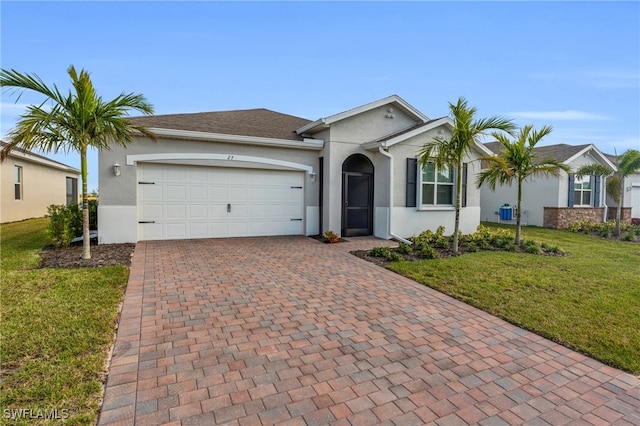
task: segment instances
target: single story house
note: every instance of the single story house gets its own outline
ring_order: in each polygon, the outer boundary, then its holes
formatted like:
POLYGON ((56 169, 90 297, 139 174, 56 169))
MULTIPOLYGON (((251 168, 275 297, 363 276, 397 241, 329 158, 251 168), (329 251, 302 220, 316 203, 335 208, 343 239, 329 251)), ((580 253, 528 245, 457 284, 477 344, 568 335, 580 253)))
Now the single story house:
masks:
MULTIPOLYGON (((623 203, 623 208, 621 214, 623 220, 628 222, 632 218, 640 219, 640 171, 639 171, 628 176, 624 181, 622 197, 623 203)), ((608 217, 610 220, 615 218, 616 214, 617 203, 609 195, 607 199, 608 211, 608 217)), ((606 154, 608 159, 614 164, 617 165, 617 159, 615 155, 606 154)))
MULTIPOLYGON (((1 199, 0 222, 4 223, 46 216, 47 208, 50 204, 66 205, 78 202, 78 181, 80 170, 50 159, 38 154, 15 147, 0 165, 1 199)), ((8 144, 0 141, 0 150, 8 144)))
POLYGON ((130 118, 135 124, 147 126, 156 134, 158 142, 140 136, 126 148, 117 147, 99 154, 99 243, 112 243, 151 240, 284 235, 315 235, 330 230, 342 236, 374 235, 380 238, 408 237, 441 225, 453 233, 454 223, 455 180, 464 178, 461 229, 464 233, 474 232, 480 221, 480 190, 473 184, 480 167, 477 159, 491 152, 479 144, 469 156, 463 176, 455 176, 451 169, 437 170, 431 165, 424 171, 418 170, 417 151, 434 137, 450 135, 453 123, 449 117, 430 119, 395 94, 368 104, 313 121, 264 109, 163 115, 130 118))
MULTIPOLYGON (((584 176, 578 179, 575 175, 562 172, 560 178, 546 177, 529 178, 523 185, 522 196, 522 224, 560 229, 566 228, 569 223, 580 220, 604 221, 606 216, 606 189, 602 178, 595 176, 584 176)), ((534 148, 535 155, 541 159, 550 157, 560 161, 569 166, 574 171, 584 165, 598 163, 610 168, 612 172, 617 170, 614 164, 592 144, 578 145, 557 144, 534 148)), ((511 185, 497 185, 494 191, 486 184, 481 187, 481 221, 497 222, 515 222, 515 211, 510 215, 500 215, 501 207, 508 205, 514 208, 517 204, 517 184, 511 185)), ((502 145, 498 141, 483 144, 497 156, 502 145)))

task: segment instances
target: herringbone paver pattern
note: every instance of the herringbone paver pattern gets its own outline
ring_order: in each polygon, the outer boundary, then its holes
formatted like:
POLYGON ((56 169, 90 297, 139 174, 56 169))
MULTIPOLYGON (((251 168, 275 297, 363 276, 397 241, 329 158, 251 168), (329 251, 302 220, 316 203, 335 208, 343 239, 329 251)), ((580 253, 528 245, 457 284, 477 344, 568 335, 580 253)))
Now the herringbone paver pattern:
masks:
POLYGON ((305 237, 270 238, 141 242, 136 248, 113 355, 99 424, 147 425, 272 424, 299 425, 341 424, 452 425, 462 424, 599 425, 640 425, 640 379, 609 367, 351 255, 345 251, 387 243, 366 238, 329 246, 305 237))

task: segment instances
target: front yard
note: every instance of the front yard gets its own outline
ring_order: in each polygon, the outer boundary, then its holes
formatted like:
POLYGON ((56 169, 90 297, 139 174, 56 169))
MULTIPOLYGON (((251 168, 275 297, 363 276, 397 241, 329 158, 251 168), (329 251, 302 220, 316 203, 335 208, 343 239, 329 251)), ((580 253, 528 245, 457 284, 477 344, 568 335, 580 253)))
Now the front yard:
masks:
POLYGON ((529 330, 611 365, 640 375, 640 243, 612 241, 575 233, 530 227, 523 229, 523 238, 558 246, 570 254, 564 257, 532 255, 526 253, 492 252, 467 253, 462 256, 414 262, 395 262, 388 265, 390 269, 529 330))
POLYGON ((0 402, 3 412, 0 421, 13 424, 58 423, 65 420, 69 424, 95 424, 97 420, 108 350, 113 341, 118 306, 123 296, 128 277, 128 268, 124 266, 77 269, 34 269, 40 262, 39 252, 48 243, 44 231, 49 219, 34 219, 1 226, 1 262, 0 331, 2 338, 1 353, 0 402))
MULTIPOLYGON (((15 422, 7 417, 22 417, 18 424, 47 423, 44 419, 29 419, 24 416, 57 416, 56 423, 64 419, 70 424, 93 424, 97 421, 108 349, 112 343, 118 305, 122 299, 128 276, 126 266, 74 269, 36 269, 40 261, 39 252, 48 243, 44 232, 48 219, 35 219, 1 226, 1 259, 0 330, 2 338, 1 353, 0 402, 3 412, 0 423, 15 422)), ((467 253, 461 256, 414 262, 394 262, 386 267, 498 316, 633 374, 640 373, 640 244, 603 240, 590 236, 537 228, 525 228, 523 237, 563 248, 569 256, 546 256, 509 252, 487 252, 467 253)))

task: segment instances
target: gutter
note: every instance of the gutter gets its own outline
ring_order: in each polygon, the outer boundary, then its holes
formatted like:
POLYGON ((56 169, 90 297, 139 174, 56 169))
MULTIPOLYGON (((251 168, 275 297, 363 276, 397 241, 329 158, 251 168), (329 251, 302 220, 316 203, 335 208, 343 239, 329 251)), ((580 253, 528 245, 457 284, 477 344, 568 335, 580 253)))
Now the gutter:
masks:
POLYGON ((414 244, 412 242, 399 236, 394 234, 392 230, 393 193, 393 188, 394 184, 393 179, 393 156, 388 152, 384 150, 382 146, 378 147, 378 152, 389 159, 389 199, 389 205, 388 224, 389 234, 392 239, 410 245, 414 244))
POLYGON ((607 188, 606 181, 608 176, 604 176, 602 184, 603 186, 603 192, 602 190, 603 198, 603 202, 602 202, 604 209, 603 219, 603 223, 607 223, 608 213, 608 205, 606 204, 607 194, 606 192, 607 188))

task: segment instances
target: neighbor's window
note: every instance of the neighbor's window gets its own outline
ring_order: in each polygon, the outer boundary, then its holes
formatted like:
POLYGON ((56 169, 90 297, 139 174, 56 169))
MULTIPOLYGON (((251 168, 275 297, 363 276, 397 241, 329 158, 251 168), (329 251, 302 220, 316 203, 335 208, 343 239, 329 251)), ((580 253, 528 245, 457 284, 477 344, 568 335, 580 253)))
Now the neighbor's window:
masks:
POLYGON ((23 182, 22 167, 20 166, 14 166, 14 186, 15 200, 22 200, 23 193, 22 182, 23 182))
POLYGON ((580 178, 576 177, 575 179, 574 194, 574 206, 591 206, 592 195, 591 176, 585 176, 580 178))
POLYGON ((454 178, 452 168, 448 166, 438 169, 433 162, 428 162, 422 172, 422 206, 452 206, 454 193, 454 178))
POLYGON ((67 206, 71 204, 78 203, 78 182, 77 178, 66 177, 66 204, 67 206))

